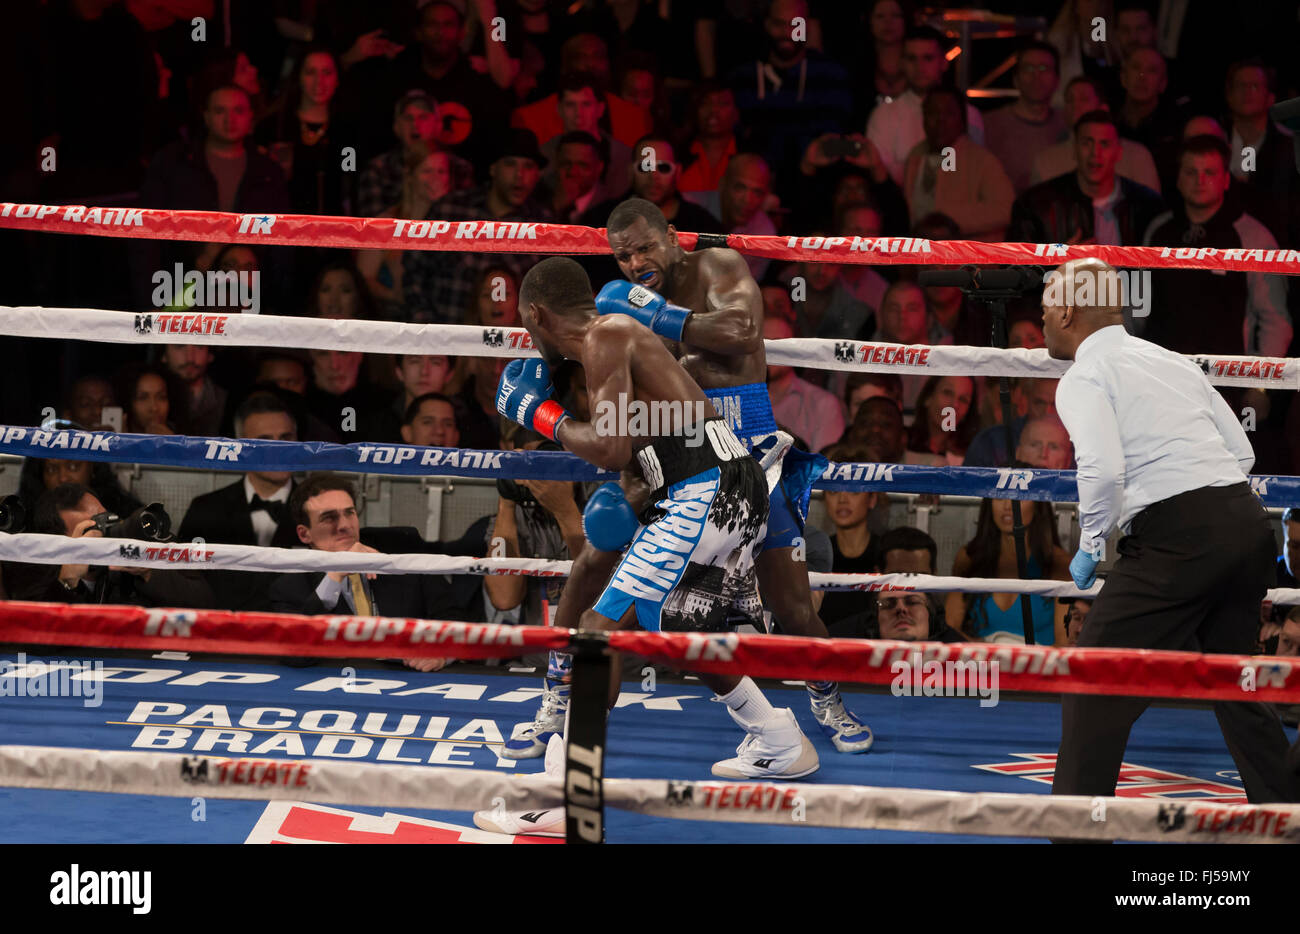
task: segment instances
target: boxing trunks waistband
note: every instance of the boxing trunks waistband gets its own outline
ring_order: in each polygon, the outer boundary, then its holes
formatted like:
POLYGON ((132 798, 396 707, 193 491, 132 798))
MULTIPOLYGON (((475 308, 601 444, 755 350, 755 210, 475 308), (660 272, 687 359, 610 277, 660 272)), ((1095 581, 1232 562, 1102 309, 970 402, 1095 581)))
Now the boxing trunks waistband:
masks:
POLYGON ((698 443, 691 443, 693 439, 682 435, 660 436, 635 453, 647 485, 651 488, 650 504, 657 502, 675 485, 737 458, 750 456, 745 447, 729 428, 722 416, 713 416, 705 419, 698 443))
POLYGON ((767 385, 763 383, 750 383, 736 386, 704 390, 720 416, 736 436, 743 441, 748 449, 752 439, 774 433, 778 428, 771 406, 767 385))

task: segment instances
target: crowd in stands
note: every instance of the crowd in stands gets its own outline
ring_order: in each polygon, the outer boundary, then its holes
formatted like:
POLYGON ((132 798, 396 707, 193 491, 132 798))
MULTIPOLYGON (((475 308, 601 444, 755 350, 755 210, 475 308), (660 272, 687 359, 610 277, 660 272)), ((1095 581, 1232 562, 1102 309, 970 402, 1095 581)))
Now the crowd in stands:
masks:
MULTIPOLYGON (((1226 21, 1214 4, 1187 4, 1173 26, 1156 0, 1067 0, 1052 7, 1014 0, 986 4, 994 12, 1043 17, 1041 30, 960 50, 905 0, 844 3, 809 0, 374 0, 368 3, 153 3, 55 0, 6 7, 11 94, 0 106, 8 135, 0 152, 0 201, 448 220, 547 221, 599 227, 625 197, 651 200, 679 231, 1269 249, 1300 245, 1300 181, 1288 132, 1267 116, 1273 102, 1296 95, 1297 4, 1246 1, 1226 21), (959 55, 973 76, 998 66, 1000 95, 973 95, 955 82, 959 55)), ((5 339, 12 349, 0 374, 0 423, 35 426, 51 406, 70 427, 163 435, 533 449, 544 441, 500 422, 494 394, 506 358, 5 339)), ((537 254, 321 249, 43 235, 1 230, 8 304, 156 310, 156 273, 175 268, 258 274, 257 308, 173 297, 167 307, 336 319, 519 327, 518 284, 537 254)), ((1055 379, 1014 380, 1009 444, 994 378, 857 373, 769 364, 768 385, 777 422, 805 448, 841 460, 944 466, 1073 468, 1072 446, 1055 408, 1055 379)), ((178 539, 323 549, 484 555, 496 540, 512 555, 568 559, 582 547, 583 484, 505 482, 498 508, 456 542, 427 542, 409 530, 362 528, 357 489, 342 478, 252 472, 175 515, 178 539)), ((214 574, 7 565, 3 585, 9 597, 354 612, 536 622, 557 589, 541 579, 214 574)), ((920 266, 788 262, 746 257, 764 298, 764 337, 990 346, 990 312, 955 288, 919 285, 920 266)), ((1177 351, 1299 356, 1291 315, 1300 294, 1283 275, 1159 270, 1125 318, 1133 333, 1177 351)), ((833 636, 1014 641, 1028 598, 1037 642, 1069 644, 1088 606, 1006 594, 896 597, 831 593, 821 606, 833 636)), ((826 494, 833 569, 1018 578, 1008 501, 988 500, 952 567, 938 567, 935 543, 915 528, 880 529, 883 494, 826 494)), ((139 508, 103 463, 28 460, 19 485, 35 530, 78 536, 100 534, 94 516, 139 508)), ((1252 410, 1256 473, 1300 474, 1300 410, 1289 393, 1223 390, 1236 411, 1252 410)), ((1023 502, 1031 577, 1067 580, 1066 557, 1049 504, 1023 502)), ((1043 348, 1041 315, 1033 294, 1011 308, 1008 346, 1043 348)), ((1300 623, 1270 609, 1262 635, 1295 652, 1300 623)), ((586 384, 580 369, 561 374, 566 404, 583 412, 586 384)), ((595 287, 620 275, 610 256, 583 257, 595 287)))

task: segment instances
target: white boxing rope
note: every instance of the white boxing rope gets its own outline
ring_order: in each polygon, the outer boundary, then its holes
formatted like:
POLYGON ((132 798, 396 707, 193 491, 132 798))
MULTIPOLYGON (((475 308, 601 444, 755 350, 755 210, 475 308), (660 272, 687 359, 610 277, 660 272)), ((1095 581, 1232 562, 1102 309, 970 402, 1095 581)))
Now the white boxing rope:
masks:
POLYGON ((309 759, 257 758, 229 758, 143 751, 118 751, 0 744, 0 786, 62 790, 191 797, 195 795, 253 800, 307 800, 321 803, 467 811, 492 808, 494 797, 507 809, 559 806, 563 801, 562 782, 539 775, 509 775, 483 770, 309 759))
MULTIPOLYGON (((1002 836, 1133 840, 1137 841, 1293 843, 1300 839, 1300 805, 1223 805, 1189 800, 1168 802, 1142 798, 1055 796, 1049 794, 960 792, 862 786, 627 779, 604 779, 605 805, 654 816, 709 821, 1002 836)), ((562 783, 541 775, 506 776, 487 771, 311 759, 228 758, 141 751, 121 751, 13 745, 0 747, 0 786, 180 797, 201 796, 250 800, 303 800, 331 804, 465 811, 554 807, 562 804, 562 783)))
MULTIPOLYGON (((74 538, 40 533, 0 533, 0 559, 39 564, 79 564, 167 569, 185 568, 277 572, 319 571, 400 574, 503 574, 533 577, 568 577, 572 561, 527 558, 463 557, 423 553, 391 554, 360 552, 328 552, 302 548, 287 548, 211 543, 162 543, 93 537, 74 538)), ((895 573, 886 574, 809 572, 810 588, 824 591, 1018 593, 1052 598, 1071 597, 1094 598, 1102 590, 1103 580, 1082 591, 1070 581, 981 578, 895 573)), ((1267 591, 1265 599, 1277 605, 1300 605, 1300 589, 1278 588, 1267 591)))
MULTIPOLYGON (((536 355, 526 329, 311 318, 190 310, 138 313, 82 308, 48 308, 37 306, 0 306, 0 335, 126 343, 198 343, 214 346, 241 346, 348 350, 370 353, 414 353, 517 358, 536 355)), ((916 375, 968 375, 1059 378, 1071 363, 1052 359, 1045 349, 1009 349, 944 345, 910 345, 814 338, 796 338, 766 342, 769 363, 807 368, 916 375)), ((1300 359, 1202 353, 1190 356, 1216 385, 1300 390, 1300 359)))

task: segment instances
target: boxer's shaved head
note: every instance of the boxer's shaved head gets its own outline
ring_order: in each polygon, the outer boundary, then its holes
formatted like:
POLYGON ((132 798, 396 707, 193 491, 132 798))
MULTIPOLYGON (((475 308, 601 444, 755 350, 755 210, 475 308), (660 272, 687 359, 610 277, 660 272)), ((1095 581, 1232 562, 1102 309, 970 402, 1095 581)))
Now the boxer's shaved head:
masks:
POLYGON ((1104 327, 1123 324, 1124 284, 1119 272, 1098 258, 1083 258, 1065 262, 1045 278, 1042 302, 1044 335, 1049 353, 1054 359, 1073 359, 1075 349, 1090 334, 1104 327))
POLYGON ((645 220, 650 229, 663 233, 667 232, 669 224, 661 209, 650 201, 639 198, 631 198, 624 201, 614 208, 607 221, 607 234, 619 233, 627 229, 639 219, 645 220))
POLYGON ((589 306, 594 309, 593 290, 588 275, 581 265, 568 257, 557 256, 543 260, 531 268, 522 281, 519 293, 519 305, 521 310, 531 305, 540 306, 555 314, 570 315, 587 311, 589 306))

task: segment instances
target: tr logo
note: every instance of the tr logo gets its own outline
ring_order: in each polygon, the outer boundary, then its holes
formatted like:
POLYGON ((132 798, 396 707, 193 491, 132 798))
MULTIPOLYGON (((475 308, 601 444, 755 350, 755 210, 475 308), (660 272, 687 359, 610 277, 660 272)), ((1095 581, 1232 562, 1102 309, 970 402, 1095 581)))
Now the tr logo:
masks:
POLYGON ((277 217, 276 215, 241 215, 238 231, 242 233, 260 234, 265 235, 270 234, 277 217))

